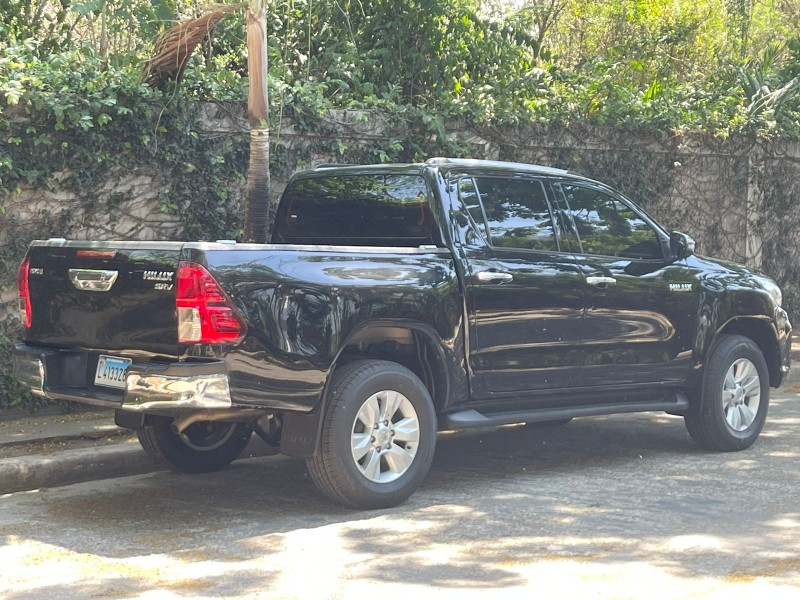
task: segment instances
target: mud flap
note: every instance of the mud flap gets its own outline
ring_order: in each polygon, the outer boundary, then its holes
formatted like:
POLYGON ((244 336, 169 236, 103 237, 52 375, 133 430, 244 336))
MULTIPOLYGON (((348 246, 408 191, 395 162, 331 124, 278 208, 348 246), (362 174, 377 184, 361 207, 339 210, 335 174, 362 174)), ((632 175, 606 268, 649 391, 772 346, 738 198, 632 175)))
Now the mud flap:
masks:
POLYGON ((115 423, 118 427, 130 429, 139 429, 144 426, 145 414, 120 409, 116 409, 114 417, 115 423))
POLYGON ((303 458, 311 458, 316 452, 319 438, 323 411, 319 409, 313 413, 304 414, 298 413, 284 413, 280 449, 283 454, 294 457, 303 458))

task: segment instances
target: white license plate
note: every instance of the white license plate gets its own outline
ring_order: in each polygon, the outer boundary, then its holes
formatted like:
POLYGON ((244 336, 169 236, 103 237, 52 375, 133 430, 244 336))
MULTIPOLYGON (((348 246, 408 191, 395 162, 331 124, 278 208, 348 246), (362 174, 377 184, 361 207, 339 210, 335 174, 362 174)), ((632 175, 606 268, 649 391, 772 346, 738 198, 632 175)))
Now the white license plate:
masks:
POLYGON ((129 359, 104 355, 99 356, 95 379, 95 385, 124 389, 125 383, 126 372, 132 361, 129 359))

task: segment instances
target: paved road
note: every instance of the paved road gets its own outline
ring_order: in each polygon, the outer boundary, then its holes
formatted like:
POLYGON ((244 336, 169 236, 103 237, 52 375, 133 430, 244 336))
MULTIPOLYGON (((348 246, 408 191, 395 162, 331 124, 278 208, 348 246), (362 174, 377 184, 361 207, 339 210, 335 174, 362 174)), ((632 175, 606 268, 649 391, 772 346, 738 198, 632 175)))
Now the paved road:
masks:
POLYGON ((0 496, 0 596, 9 600, 36 598, 414 598, 622 598, 800 598, 800 393, 784 390, 774 396, 767 428, 754 448, 737 454, 706 453, 692 444, 680 419, 659 414, 582 419, 556 430, 539 431, 518 427, 441 437, 433 469, 422 489, 400 508, 374 512, 354 512, 333 506, 319 496, 304 473, 302 461, 274 457, 240 461, 224 472, 199 477, 159 473, 0 496))

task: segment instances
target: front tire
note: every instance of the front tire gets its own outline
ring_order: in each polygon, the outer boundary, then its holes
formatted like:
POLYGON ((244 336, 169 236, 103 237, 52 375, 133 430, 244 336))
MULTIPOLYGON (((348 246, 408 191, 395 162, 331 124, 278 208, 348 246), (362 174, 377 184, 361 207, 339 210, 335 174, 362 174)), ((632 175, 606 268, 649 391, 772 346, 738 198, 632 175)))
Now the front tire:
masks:
POLYGON ((769 376, 766 362, 760 349, 751 339, 740 335, 724 335, 718 340, 709 359, 700 389, 700 409, 684 416, 685 424, 693 440, 703 448, 725 452, 741 450, 750 447, 758 437, 765 423, 769 401, 769 376))
POLYGON ((188 473, 201 473, 214 471, 224 468, 241 455, 252 434, 252 426, 248 423, 233 423, 218 421, 203 421, 192 424, 180 433, 174 432, 171 427, 173 421, 170 417, 147 415, 144 426, 136 431, 142 446, 148 453, 175 470, 188 473))
POLYGON ((307 462, 308 473, 320 491, 334 501, 353 508, 372 509, 391 507, 405 501, 421 484, 431 465, 436 441, 436 416, 430 394, 418 377, 407 368, 391 361, 355 361, 336 370, 329 386, 327 406, 319 449, 307 462))

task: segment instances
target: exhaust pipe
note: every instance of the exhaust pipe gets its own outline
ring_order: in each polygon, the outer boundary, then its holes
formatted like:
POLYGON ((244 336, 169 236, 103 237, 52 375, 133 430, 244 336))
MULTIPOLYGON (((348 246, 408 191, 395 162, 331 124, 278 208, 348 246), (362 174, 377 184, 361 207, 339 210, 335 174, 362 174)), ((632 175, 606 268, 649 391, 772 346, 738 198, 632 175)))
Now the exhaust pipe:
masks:
POLYGON ((261 439, 269 446, 276 449, 280 447, 280 441, 282 426, 282 421, 280 416, 273 414, 268 414, 253 422, 254 429, 261 439))

